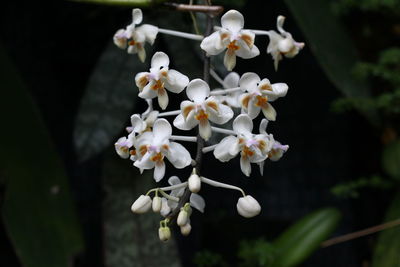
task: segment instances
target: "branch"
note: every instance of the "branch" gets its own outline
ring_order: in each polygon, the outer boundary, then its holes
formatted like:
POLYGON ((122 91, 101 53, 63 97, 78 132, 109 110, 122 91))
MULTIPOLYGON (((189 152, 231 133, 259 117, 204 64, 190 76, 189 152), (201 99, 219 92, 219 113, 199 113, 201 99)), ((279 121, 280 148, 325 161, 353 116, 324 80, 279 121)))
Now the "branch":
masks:
POLYGON ((184 4, 172 3, 168 2, 163 4, 167 6, 171 7, 178 11, 192 12, 196 12, 207 13, 212 16, 217 16, 223 12, 224 8, 221 6, 198 5, 192 5, 184 4))

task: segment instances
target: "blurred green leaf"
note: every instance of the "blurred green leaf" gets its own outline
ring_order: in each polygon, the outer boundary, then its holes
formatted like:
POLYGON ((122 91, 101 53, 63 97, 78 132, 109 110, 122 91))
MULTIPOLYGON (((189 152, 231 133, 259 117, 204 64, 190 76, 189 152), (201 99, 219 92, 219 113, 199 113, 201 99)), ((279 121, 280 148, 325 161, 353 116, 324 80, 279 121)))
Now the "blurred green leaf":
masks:
POLYGON ((326 238, 328 238, 335 229, 341 217, 340 213, 337 209, 331 208, 324 208, 307 215, 295 223, 273 242, 276 250, 276 257, 273 266, 286 267, 296 266, 302 262, 314 252, 326 238))
MULTIPOLYGON (((389 267, 400 266, 400 227, 396 225, 396 227, 382 231, 379 236, 374 252, 372 264, 372 267, 389 267)), ((400 194, 398 192, 389 208, 385 217, 385 221, 389 222, 400 218, 400 194)))
MULTIPOLYGON (((295 0, 284 0, 301 28, 307 40, 306 44, 310 47, 325 73, 331 81, 345 96, 355 98, 366 97, 370 96, 370 92, 366 83, 355 79, 352 74, 352 69, 358 61, 357 51, 355 46, 344 28, 333 14, 330 5, 330 1, 311 0, 304 4, 304 2, 295 0)), ((370 110, 359 110, 374 126, 379 123, 375 112, 370 110)), ((315 90, 321 90, 321 88, 315 88, 315 90)))
POLYGON ((220 254, 206 250, 201 250, 203 251, 198 251, 195 255, 193 262, 198 267, 224 267, 229 266, 225 261, 220 254))
POLYGON ((23 267, 70 267, 74 256, 83 249, 83 242, 75 211, 69 190, 68 180, 59 157, 54 148, 49 135, 37 109, 20 77, 2 47, 0 45, 0 78, 2 85, 0 93, 0 118, 3 124, 0 134, 0 169, 6 180, 6 190, 2 214, 5 226, 18 257, 23 267))
POLYGON ((130 209, 131 205, 141 194, 145 194, 150 189, 156 186, 154 182, 152 170, 145 171, 141 176, 139 172, 132 164, 130 160, 124 160, 118 157, 113 148, 107 154, 105 163, 103 169, 103 186, 106 196, 103 205, 104 238, 105 258, 105 266, 110 267, 129 267, 158 266, 181 267, 177 246, 173 238, 166 243, 161 242, 158 237, 158 232, 159 222, 162 218, 159 213, 149 212, 145 214, 133 214, 130 209))
POLYGON ((275 247, 271 243, 266 241, 263 239, 257 239, 259 240, 247 241, 243 241, 240 243, 240 247, 239 251, 238 256, 241 260, 240 266, 246 267, 269 266, 274 262, 275 256, 275 247))
POLYGON ((138 7, 146 7, 161 3, 166 2, 166 0, 71 0, 69 1, 84 3, 94 4, 107 5, 119 6, 138 7))
POLYGON ((385 146, 383 151, 382 160, 382 165, 385 172, 393 178, 397 180, 400 180, 400 140, 396 140, 396 141, 390 143, 385 146))
MULTIPOLYGON (((119 49, 111 42, 101 56, 91 76, 81 103, 79 112, 76 121, 74 135, 74 142, 79 160, 83 161, 102 151, 115 141, 129 119, 137 100, 138 90, 135 84, 134 79, 136 73, 147 70, 148 66, 139 61, 137 55, 129 55, 124 51, 119 49)), ((152 55, 152 49, 146 46, 147 58, 147 62, 152 55)))

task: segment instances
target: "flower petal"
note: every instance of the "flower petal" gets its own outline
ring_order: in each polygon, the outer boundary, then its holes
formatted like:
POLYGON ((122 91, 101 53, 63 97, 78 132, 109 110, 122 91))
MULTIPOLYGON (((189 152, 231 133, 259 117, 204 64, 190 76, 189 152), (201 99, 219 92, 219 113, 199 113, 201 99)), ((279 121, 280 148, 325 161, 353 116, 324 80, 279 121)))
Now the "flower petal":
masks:
POLYGON ((209 120, 217 124, 224 124, 230 120, 233 117, 234 113, 232 109, 228 106, 224 104, 219 104, 218 107, 218 113, 214 112, 209 112, 209 120))
POLYGON ((240 32, 240 38, 247 46, 247 47, 251 49, 252 48, 254 44, 255 36, 254 32, 249 30, 243 30, 241 31, 240 32))
POLYGON ((241 169, 244 174, 249 177, 251 173, 251 165, 249 160, 248 157, 245 157, 241 156, 240 161, 240 163, 241 169))
POLYGON ((227 47, 223 46, 221 39, 221 35, 219 31, 217 31, 208 36, 203 39, 200 45, 201 49, 203 49, 207 54, 208 55, 217 55, 221 53, 227 47))
POLYGON ((140 60, 142 63, 145 62, 146 57, 146 53, 144 48, 142 44, 137 44, 137 50, 138 56, 140 60))
MULTIPOLYGON (((186 121, 182 114, 180 114, 174 119, 173 124, 173 125, 177 128, 181 130, 190 130, 194 128, 198 123, 198 121, 193 118, 193 115, 191 119, 187 120, 186 121)), ((190 112, 193 113, 193 112, 194 111, 190 112)))
POLYGON ((251 118, 246 114, 239 114, 241 115, 237 116, 233 123, 233 130, 239 134, 248 135, 249 133, 251 134, 253 127, 253 123, 251 118))
POLYGON ((140 9, 137 8, 132 10, 132 23, 135 24, 140 24, 142 22, 143 16, 141 9, 140 9))
POLYGON ((244 19, 243 15, 239 12, 235 10, 230 10, 224 14, 221 18, 221 23, 222 27, 227 29, 235 33, 239 32, 243 27, 244 25, 244 19))
POLYGON ((147 72, 138 72, 140 73, 136 74, 135 79, 136 86, 138 87, 140 91, 148 84, 148 77, 147 77, 149 73, 147 72))
POLYGON ((154 122, 153 129, 154 139, 154 143, 160 144, 162 142, 169 139, 172 133, 172 128, 169 122, 165 119, 158 119, 154 122))
POLYGON ((171 176, 168 180, 168 182, 170 185, 174 185, 182 183, 180 179, 178 178, 180 177, 175 176, 171 176))
POLYGON ((127 39, 125 35, 125 30, 123 29, 119 29, 114 35, 113 40, 114 44, 119 48, 121 49, 125 49, 127 46, 127 39))
POLYGON ((248 91, 250 93, 256 92, 258 90, 257 87, 257 83, 260 82, 260 78, 256 73, 250 72, 246 72, 248 73, 244 73, 239 81, 239 84, 242 90, 248 91))
POLYGON ((163 52, 156 52, 153 56, 151 60, 151 68, 159 69, 161 68, 168 67, 170 62, 169 59, 168 55, 163 52))
POLYGON ((134 166, 140 169, 150 169, 154 168, 155 164, 155 162, 150 159, 152 155, 150 154, 152 153, 146 153, 142 158, 134 162, 134 166))
POLYGON ((201 120, 199 123, 199 133, 202 138, 207 141, 211 136, 212 132, 210 123, 207 119, 205 120, 201 120))
POLYGON ((187 87, 186 91, 188 98, 199 104, 203 102, 209 95, 210 93, 210 89, 207 83, 204 81, 200 79, 195 79, 191 81, 190 81, 187 87))
POLYGON ((153 177, 154 178, 156 182, 158 182, 164 177, 165 173, 165 163, 162 161, 158 161, 155 165, 155 167, 153 177))
POLYGON ((201 212, 204 213, 205 203, 204 198, 199 195, 195 193, 192 193, 190 197, 190 205, 194 208, 195 208, 201 212))
POLYGON ((264 118, 263 120, 262 118, 262 120, 259 127, 259 132, 262 134, 266 134, 266 129, 268 125, 269 120, 268 122, 268 120, 264 118))
POLYGON ((235 67, 236 63, 236 55, 234 51, 228 49, 225 54, 224 57, 224 64, 228 71, 230 71, 235 67))
POLYGON ((259 55, 260 53, 259 49, 254 45, 250 48, 246 46, 248 45, 243 42, 245 41, 239 40, 238 39, 239 49, 235 51, 236 55, 241 58, 246 59, 253 58, 259 55))
POLYGON ((288 89, 288 85, 285 83, 276 83, 271 85, 272 89, 272 91, 268 91, 264 93, 267 95, 268 95, 269 101, 273 101, 280 97, 282 97, 286 96, 288 89))
POLYGON ((266 118, 271 121, 275 121, 276 119, 276 112, 274 108, 273 108, 271 104, 267 103, 262 108, 263 113, 266 118))
POLYGON ((169 70, 167 74, 167 78, 165 80, 165 88, 174 93, 178 93, 182 92, 189 82, 189 78, 181 73, 175 70, 171 69, 172 70, 169 70))
POLYGON ((165 110, 167 108, 169 101, 168 95, 166 90, 163 88, 162 88, 157 91, 158 93, 158 103, 162 110, 165 110))
POLYGON ((144 99, 151 99, 156 97, 157 95, 157 90, 153 90, 152 88, 155 83, 154 79, 153 81, 152 79, 143 89, 139 94, 138 96, 144 99))
POLYGON ((247 111, 250 118, 253 119, 254 119, 259 115, 261 108, 260 106, 255 105, 255 101, 254 98, 251 98, 249 102, 247 111))
POLYGON ((142 33, 145 37, 145 41, 146 41, 152 45, 153 45, 158 33, 158 27, 148 24, 144 24, 139 27, 136 28, 137 31, 142 33))
POLYGON ((226 162, 235 157, 238 154, 231 154, 229 150, 229 148, 233 146, 237 143, 238 143, 238 139, 234 136, 228 136, 224 138, 220 141, 220 142, 216 147, 213 153, 215 157, 216 158, 222 162, 226 162))
POLYGON ((169 152, 167 155, 168 160, 169 160, 174 167, 180 169, 190 165, 191 163, 191 158, 190 154, 186 148, 180 144, 175 142, 170 142, 169 147, 169 152))
POLYGON ((234 88, 239 86, 239 82, 240 78, 239 74, 235 72, 231 72, 226 76, 225 77, 223 81, 224 81, 225 88, 234 88))
POLYGON ((147 126, 146 122, 142 120, 138 114, 135 114, 131 116, 131 123, 133 132, 139 133, 145 130, 147 126))

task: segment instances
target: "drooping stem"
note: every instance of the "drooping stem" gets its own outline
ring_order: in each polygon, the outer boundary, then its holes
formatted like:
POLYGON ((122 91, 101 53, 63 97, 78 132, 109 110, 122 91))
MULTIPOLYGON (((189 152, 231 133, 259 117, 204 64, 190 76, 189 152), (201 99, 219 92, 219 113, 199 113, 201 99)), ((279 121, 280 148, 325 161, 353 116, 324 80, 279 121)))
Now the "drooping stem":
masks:
POLYGON ((224 9, 222 6, 206 5, 193 5, 173 3, 168 3, 168 2, 164 5, 172 7, 179 11, 196 12, 207 13, 213 16, 216 16, 222 13, 224 9))
POLYGON ((203 177, 200 177, 201 181, 204 183, 208 184, 212 186, 217 187, 228 189, 240 191, 244 197, 245 196, 246 196, 245 192, 240 188, 236 186, 231 185, 219 182, 203 177))

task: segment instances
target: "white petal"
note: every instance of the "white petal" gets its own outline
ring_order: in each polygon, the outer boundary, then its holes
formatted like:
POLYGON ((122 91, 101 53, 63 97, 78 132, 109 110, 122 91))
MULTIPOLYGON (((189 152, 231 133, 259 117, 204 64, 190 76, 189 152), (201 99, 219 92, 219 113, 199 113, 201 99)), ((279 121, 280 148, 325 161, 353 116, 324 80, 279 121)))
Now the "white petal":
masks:
POLYGON ((158 182, 164 177, 165 173, 165 163, 162 161, 158 161, 155 165, 155 167, 153 176, 156 182, 158 182))
POLYGON ((169 65, 169 59, 168 55, 163 52, 156 52, 153 56, 151 60, 151 68, 155 68, 157 69, 170 66, 169 65))
POLYGON ((156 97, 157 95, 157 90, 153 90, 152 87, 153 86, 155 82, 152 79, 143 89, 139 94, 138 96, 144 99, 151 99, 156 97))
POLYGON ((253 123, 251 118, 246 114, 239 114, 241 115, 237 116, 233 123, 233 130, 239 134, 247 135, 252 132, 253 127, 253 123))
POLYGON ((269 39, 269 43, 267 49, 267 53, 271 53, 278 50, 278 45, 279 41, 283 39, 283 37, 275 31, 272 30, 268 32, 269 39))
POLYGON ((168 179, 168 183, 171 185, 174 185, 182 183, 180 179, 176 176, 172 176, 168 179))
POLYGON ((204 38, 201 43, 200 46, 207 54, 208 55, 217 55, 227 48, 223 46, 222 43, 219 30, 204 38))
POLYGON ((269 101, 273 101, 280 97, 282 97, 286 96, 288 89, 288 85, 285 83, 276 83, 271 85, 272 89, 272 91, 266 91, 265 94, 268 95, 269 101))
POLYGON ((175 142, 170 142, 169 147, 169 152, 167 156, 168 159, 172 164, 176 168, 180 169, 185 167, 191 164, 191 158, 190 154, 186 148, 180 144, 175 142))
POLYGON ((264 118, 263 120, 262 118, 262 120, 259 127, 259 132, 262 134, 266 134, 266 129, 268 125, 269 120, 268 122, 268 120, 264 118))
POLYGON ((191 81, 190 81, 187 87, 186 91, 188 98, 192 100, 196 103, 201 103, 208 97, 210 93, 210 89, 207 83, 204 81, 200 79, 195 79, 191 81))
POLYGON ((256 73, 250 72, 248 72, 243 74, 239 82, 241 89, 249 92, 252 93, 256 91, 257 91, 257 83, 260 82, 260 78, 256 73))
POLYGON ((262 177, 263 176, 264 170, 265 161, 260 162, 258 164, 260 169, 260 173, 262 177))
POLYGON ((231 88, 238 87, 240 78, 239 74, 235 72, 230 72, 224 79, 224 84, 226 87, 227 88, 231 88))
POLYGON ((230 153, 230 149, 229 148, 236 145, 238 143, 238 139, 234 136, 228 136, 224 138, 223 138, 214 150, 213 155, 214 153, 215 158, 223 162, 227 162, 228 161, 236 156, 238 152, 236 154, 230 153))
POLYGON ((275 121, 276 119, 276 112, 274 108, 273 108, 271 104, 267 103, 266 104, 263 108, 262 106, 262 109, 263 113, 266 118, 271 121, 275 121))
POLYGON ((240 39, 245 43, 247 47, 251 49, 252 48, 254 44, 255 36, 254 32, 250 30, 241 30, 240 33, 240 39))
POLYGON ((151 153, 147 153, 139 160, 135 161, 133 165, 138 168, 141 169, 150 169, 154 168, 155 164, 155 162, 151 161, 151 153))
POLYGON ((136 74, 135 79, 136 86, 141 90, 148 84, 148 78, 147 78, 149 73, 147 72, 138 72, 140 73, 136 74))
POLYGON ((190 205, 194 208, 195 208, 201 212, 204 213, 205 203, 204 198, 199 195, 195 193, 192 193, 190 197, 190 205))
MULTIPOLYGON (((185 122, 185 120, 182 114, 180 114, 174 119, 173 124, 176 128, 177 128, 181 130, 190 130, 194 128, 198 123, 198 121, 193 118, 188 118, 185 122)), ((190 113, 194 113, 193 111, 190 113)))
POLYGON ((221 23, 222 27, 228 29, 233 32, 235 33, 239 31, 243 28, 244 24, 244 19, 243 15, 239 12, 235 10, 230 10, 224 14, 221 18, 221 23))
MULTIPOLYGON (((209 120, 217 124, 224 124, 230 120, 233 117, 234 113, 232 109, 228 106, 223 104, 219 104, 218 107, 218 113, 210 112, 209 111, 210 118, 209 116, 209 120)), ((211 107, 209 110, 212 111, 211 107)))
POLYGON ((132 23, 136 24, 140 24, 142 21, 143 17, 141 9, 140 9, 137 8, 132 10, 132 23))
POLYGON ((285 17, 281 15, 280 14, 277 18, 277 28, 279 32, 284 33, 285 33, 285 29, 284 31, 283 26, 285 19, 285 17))
POLYGON ((143 121, 138 114, 135 114, 131 116, 131 123, 133 132, 139 133, 145 130, 147 126, 146 122, 143 121))
POLYGON ((260 53, 259 49, 254 45, 250 48, 246 46, 248 45, 244 43, 244 42, 240 40, 238 41, 240 49, 236 50, 235 52, 238 57, 245 59, 253 58, 259 55, 260 53))
POLYGON ((210 122, 207 120, 203 120, 199 122, 199 133, 202 138, 207 141, 211 136, 212 132, 210 122))
POLYGON ((158 103, 162 110, 165 110, 167 108, 169 101, 168 95, 167 91, 163 88, 158 90, 158 103))
POLYGON ((127 39, 125 35, 125 30, 123 29, 119 29, 114 35, 113 40, 114 44, 118 47, 122 49, 125 49, 127 46, 127 39))
POLYGON ((144 45, 144 44, 146 37, 142 32, 135 30, 132 33, 132 38, 136 43, 137 44, 144 45))
POLYGON ((144 24, 142 25, 136 29, 139 32, 143 33, 145 37, 145 40, 152 45, 153 45, 158 33, 158 27, 152 25, 146 24, 144 24))
POLYGON ((227 50, 224 56, 224 64, 228 71, 230 71, 235 67, 236 63, 236 55, 233 51, 229 50, 227 50))
POLYGON ((137 45, 137 50, 138 56, 141 62, 145 62, 146 57, 146 53, 144 48, 143 45, 137 45))
POLYGON ((164 141, 169 139, 172 133, 172 128, 169 122, 165 119, 158 119, 154 122, 153 129, 153 133, 155 138, 154 142, 157 143, 164 141))
POLYGON ((135 45, 129 45, 127 50, 128 54, 136 54, 137 52, 137 46, 135 45))
POLYGON ((260 106, 256 106, 254 102, 255 102, 254 99, 255 98, 251 98, 248 105, 248 114, 251 119, 255 119, 259 114, 261 109, 260 106))
POLYGON ((175 70, 171 69, 172 70, 169 70, 167 75, 167 79, 165 79, 165 88, 174 93, 178 93, 182 92, 189 82, 189 78, 181 73, 175 70))
POLYGON ((251 165, 249 159, 246 157, 241 156, 240 160, 240 164, 242 172, 247 176, 250 176, 251 172, 251 165))
POLYGON ((152 111, 148 113, 145 117, 146 118, 145 120, 147 127, 151 127, 153 126, 155 121, 158 117, 159 112, 157 111, 152 111))

